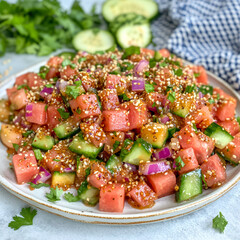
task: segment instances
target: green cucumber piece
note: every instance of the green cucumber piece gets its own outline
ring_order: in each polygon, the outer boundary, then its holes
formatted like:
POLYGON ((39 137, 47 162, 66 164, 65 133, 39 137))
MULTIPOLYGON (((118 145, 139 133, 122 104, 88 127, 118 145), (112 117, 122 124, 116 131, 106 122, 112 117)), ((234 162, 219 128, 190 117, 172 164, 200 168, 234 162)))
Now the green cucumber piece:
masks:
POLYGON ((152 35, 150 26, 148 23, 144 23, 144 24, 133 25, 131 24, 125 25, 119 28, 116 33, 116 38, 118 43, 122 48, 126 48, 132 46, 138 46, 143 48, 147 46, 151 43, 152 39, 152 35))
POLYGON ((56 135, 59 139, 65 139, 70 137, 74 135, 80 131, 79 125, 80 124, 75 122, 72 116, 65 121, 59 124, 53 129, 56 135))
POLYGON ((53 148, 55 141, 54 143, 54 138, 48 135, 43 135, 43 133, 37 133, 34 138, 32 142, 32 147, 46 151, 52 149, 52 146, 53 148))
POLYGON ((106 167, 112 174, 120 169, 122 165, 122 163, 120 159, 120 158, 115 155, 112 155, 106 163, 105 167, 106 165, 106 167))
POLYGON ((94 206, 98 203, 99 199, 99 193, 100 193, 99 189, 93 187, 87 184, 89 183, 85 180, 81 185, 78 191, 78 195, 80 200, 86 205, 90 206, 94 206))
POLYGON ((63 52, 59 54, 58 55, 58 56, 63 58, 65 60, 66 59, 73 60, 74 56, 75 58, 76 53, 74 52, 63 52))
POLYGON ((227 132, 224 128, 217 124, 218 123, 213 122, 213 123, 208 126, 208 127, 204 132, 204 134, 210 137, 215 140, 215 146, 220 149, 222 149, 228 145, 228 143, 229 143, 234 139, 232 135, 227 132))
POLYGON ((179 189, 176 193, 176 201, 179 202, 180 202, 191 199, 202 193, 202 176, 201 169, 198 169, 181 175, 179 176, 180 186, 179 184, 179 189))
POLYGON ((76 153, 80 155, 83 155, 89 158, 93 158, 91 159, 97 158, 98 154, 100 153, 103 148, 104 147, 98 147, 100 148, 95 147, 92 143, 90 143, 83 138, 81 133, 75 136, 74 135, 73 141, 70 143, 69 148, 71 151, 76 153))
POLYGON ((102 7, 102 14, 106 21, 111 22, 118 16, 122 14, 129 13, 135 13, 143 16, 147 18, 147 19, 151 19, 155 17, 158 13, 159 12, 157 3, 155 1, 151 0, 106 0, 102 7))
POLYGON ((186 98, 183 100, 182 98, 179 102, 176 98, 176 100, 173 101, 175 102, 170 103, 170 109, 172 113, 180 117, 185 118, 189 113, 191 109, 193 102, 193 100, 191 99, 186 98))
POLYGON ((232 159, 226 156, 221 152, 220 151, 216 151, 216 153, 219 157, 233 165, 234 166, 236 166, 240 163, 235 162, 234 159, 232 159))
POLYGON ((78 33, 73 39, 73 46, 74 46, 76 50, 80 50, 89 52, 90 53, 94 53, 100 51, 104 51, 110 48, 114 45, 115 42, 113 37, 110 32, 103 30, 99 30, 87 29, 89 30, 84 30, 78 33))
MULTIPOLYGON (((131 149, 128 153, 122 154, 123 158, 123 162, 125 162, 136 165, 139 165, 140 162, 145 162, 150 161, 152 153, 151 151, 152 149, 152 145, 140 138, 134 142, 134 143, 131 149)), ((125 150, 123 148, 121 152, 125 150)))
POLYGON ((66 172, 61 173, 57 171, 55 171, 52 175, 52 187, 54 188, 58 186, 59 187, 66 188, 74 184, 75 180, 75 176, 76 176, 75 172, 64 173, 66 172))

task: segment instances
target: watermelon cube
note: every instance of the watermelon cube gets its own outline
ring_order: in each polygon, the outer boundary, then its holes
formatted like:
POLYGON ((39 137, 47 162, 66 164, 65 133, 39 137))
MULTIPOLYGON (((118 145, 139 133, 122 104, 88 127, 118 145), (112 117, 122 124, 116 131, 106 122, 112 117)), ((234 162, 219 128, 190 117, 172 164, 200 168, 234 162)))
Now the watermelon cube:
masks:
POLYGON ((6 89, 7 95, 10 100, 10 96, 17 91, 17 87, 15 85, 14 87, 6 89))
POLYGON ((157 92, 150 92, 152 93, 147 93, 146 98, 147 107, 150 111, 157 112, 157 107, 164 106, 166 102, 166 96, 164 96, 164 95, 157 92))
POLYGON ((105 151, 110 154, 112 154, 118 152, 120 150, 125 138, 125 133, 123 132, 118 131, 113 133, 111 132, 107 132, 106 135, 106 144, 104 146, 104 151, 105 151), (116 147, 114 147, 114 144, 117 142, 119 142, 119 145, 116 147))
POLYGON ((125 197, 125 190, 124 185, 118 184, 108 184, 106 185, 100 189, 99 209, 100 211, 111 212, 123 212, 125 197))
POLYGON ((17 179, 17 183, 20 184, 26 183, 30 181, 39 171, 37 164, 37 162, 33 151, 27 151, 29 152, 16 154, 13 157, 13 165, 15 174, 17 179))
POLYGON ((158 198, 160 198, 171 194, 175 192, 176 182, 176 177, 172 170, 171 172, 171 170, 161 173, 159 173, 147 176, 148 181, 156 194, 158 198))
POLYGON ((53 105, 47 108, 47 124, 49 128, 49 129, 53 129, 56 125, 60 123, 61 120, 61 116, 57 109, 58 109, 58 107, 53 105))
POLYGON ((27 96, 24 89, 19 89, 21 90, 18 90, 14 92, 10 95, 9 99, 13 108, 16 110, 18 110, 26 106, 28 101, 27 96))
POLYGON ((38 102, 39 103, 31 103, 26 106, 26 120, 32 123, 37 123, 35 124, 43 125, 47 123, 47 119, 46 104, 38 102))
POLYGON ((43 160, 42 160, 44 167, 50 171, 50 172, 59 171, 60 171, 62 165, 61 161, 54 161, 57 159, 61 159, 61 153, 60 153, 54 149, 52 149, 48 151, 44 156, 43 160))
POLYGON ((59 76, 59 69, 55 67, 50 67, 50 68, 47 74, 46 75, 46 79, 49 80, 52 78, 59 76))
POLYGON ((237 135, 236 134, 240 132, 240 126, 236 119, 232 119, 234 120, 218 121, 217 123, 221 126, 233 136, 237 135))
POLYGON ((39 89, 40 86, 43 86, 44 82, 43 84, 43 79, 36 73, 30 72, 29 74, 28 72, 27 79, 27 85, 31 88, 29 89, 35 90, 39 89))
POLYGON ((126 90, 127 88, 127 84, 125 78, 120 76, 114 75, 108 75, 106 81, 106 89, 116 89, 118 94, 119 95, 123 94, 126 90))
POLYGON ((215 154, 207 159, 201 166, 202 173, 206 182, 208 187, 217 187, 221 185, 226 179, 226 170, 217 154, 215 154))
POLYGON ((17 77, 16 76, 15 85, 19 86, 20 85, 27 84, 28 77, 28 73, 26 73, 21 75, 17 77))
POLYGON ((116 108, 119 104, 119 99, 117 94, 117 90, 115 89, 106 89, 102 90, 99 94, 99 98, 100 97, 103 109, 104 110, 111 110, 116 108))
POLYGON ((48 66, 57 67, 63 62, 64 58, 58 56, 54 56, 52 57, 48 60, 48 61, 46 65, 48 66))
POLYGON ((77 71, 74 67, 74 69, 70 67, 72 66, 68 65, 64 67, 60 73, 60 77, 63 79, 67 79, 65 80, 72 78, 76 75, 77 75, 77 71))

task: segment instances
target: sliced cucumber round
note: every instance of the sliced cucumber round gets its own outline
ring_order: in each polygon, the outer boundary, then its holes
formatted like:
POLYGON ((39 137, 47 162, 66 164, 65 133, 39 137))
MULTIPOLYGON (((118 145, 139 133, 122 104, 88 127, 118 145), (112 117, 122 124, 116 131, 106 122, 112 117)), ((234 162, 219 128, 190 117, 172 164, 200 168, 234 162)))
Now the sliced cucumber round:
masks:
POLYGON ((139 25, 127 25, 120 27, 116 33, 116 38, 118 42, 118 43, 122 48, 126 48, 130 46, 138 46, 143 48, 150 44, 150 43, 152 39, 152 35, 150 25, 147 23, 139 25))
POLYGON ((156 2, 152 0, 108 0, 103 4, 102 11, 103 17, 107 20, 105 21, 111 22, 119 15, 126 13, 136 13, 140 15, 142 15, 148 19, 152 19, 154 17, 158 14, 158 6, 156 2))
POLYGON ((94 53, 98 51, 104 51, 110 48, 114 45, 115 42, 113 37, 111 33, 107 31, 103 30, 99 30, 90 29, 79 32, 73 39, 73 46, 78 50, 80 50, 85 51, 90 53, 94 53))

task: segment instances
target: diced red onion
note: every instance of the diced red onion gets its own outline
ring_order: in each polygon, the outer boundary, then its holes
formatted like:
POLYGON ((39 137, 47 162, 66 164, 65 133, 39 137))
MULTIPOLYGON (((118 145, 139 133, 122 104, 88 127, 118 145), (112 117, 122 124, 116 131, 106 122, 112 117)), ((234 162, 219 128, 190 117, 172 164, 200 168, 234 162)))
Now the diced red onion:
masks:
POLYGON ((149 107, 148 105, 148 110, 149 110, 156 113, 157 111, 157 107, 149 107))
POLYGON ((45 98, 52 94, 53 90, 53 88, 50 88, 44 87, 42 91, 40 92, 40 96, 43 98, 45 98))
POLYGON ((126 132, 125 135, 125 139, 135 140, 134 139, 135 133, 133 132, 126 132))
POLYGON ((26 111, 25 116, 28 117, 32 116, 32 112, 33 106, 32 104, 28 104, 27 106, 26 104, 26 111))
POLYGON ((66 168, 65 167, 64 172, 69 173, 69 172, 73 172, 73 169, 69 167, 70 168, 66 168))
POLYGON ((90 73, 92 71, 89 69, 87 69, 87 73, 90 73))
POLYGON ((161 118, 161 122, 164 124, 165 124, 171 119, 167 116, 165 116, 161 118))
POLYGON ((66 87, 68 86, 68 82, 66 81, 60 81, 59 85, 58 86, 59 91, 61 92, 65 92, 66 87))
POLYGON ((32 180, 32 183, 36 184, 40 183, 44 183, 45 182, 50 178, 51 178, 51 174, 45 169, 46 168, 40 167, 38 175, 32 180))
POLYGON ((144 91, 145 87, 145 82, 143 78, 140 78, 136 80, 132 80, 132 91, 139 92, 144 91))
POLYGON ((124 166, 129 170, 133 172, 136 172, 137 170, 137 166, 129 163, 124 163, 124 166))
POLYGON ((141 60, 134 68, 134 72, 135 76, 139 77, 139 74, 137 73, 141 73, 145 70, 146 70, 149 64, 150 63, 146 60, 141 60))
POLYGON ((171 169, 171 167, 168 161, 162 160, 163 161, 158 161, 146 163, 140 163, 139 168, 139 172, 144 175, 147 175, 154 174, 167 171, 167 170, 171 169))
POLYGON ((156 160, 160 160, 164 159, 169 158, 173 155, 172 154, 169 148, 167 147, 164 148, 153 153, 152 157, 153 155, 153 159, 154 157, 156 160))
POLYGON ((177 167, 175 161, 173 161, 172 166, 173 169, 176 169, 177 167))
POLYGON ((199 92, 199 97, 200 99, 204 97, 204 94, 201 92, 199 92))

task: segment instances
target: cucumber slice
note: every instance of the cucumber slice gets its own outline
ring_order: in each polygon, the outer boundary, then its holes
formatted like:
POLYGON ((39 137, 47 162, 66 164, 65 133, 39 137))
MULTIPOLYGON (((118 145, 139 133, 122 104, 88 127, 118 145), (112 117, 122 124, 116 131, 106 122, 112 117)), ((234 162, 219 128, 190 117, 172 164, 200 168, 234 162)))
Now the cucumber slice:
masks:
POLYGON ((70 143, 69 148, 71 151, 76 153, 80 155, 84 154, 83 155, 85 156, 93 159, 96 158, 101 151, 103 147, 98 147, 100 148, 95 147, 93 144, 86 141, 84 139, 81 134, 79 134, 74 137, 72 142, 70 143))
POLYGON ((130 46, 138 46, 143 48, 150 44, 150 43, 152 39, 152 35, 150 25, 147 23, 143 24, 137 25, 125 25, 121 27, 120 27, 116 33, 116 38, 119 44, 122 48, 126 48, 130 46))
POLYGON ((65 139, 70 137, 74 135, 78 132, 80 131, 79 124, 78 122, 77 124, 73 117, 72 115, 71 117, 64 122, 63 122, 59 124, 53 129, 55 133, 59 139, 65 139))
POLYGON ((220 149, 222 149, 226 146, 234 139, 232 135, 230 134, 223 128, 219 125, 213 122, 212 124, 208 126, 209 127, 205 130, 204 134, 214 139, 215 141, 215 146, 220 149))
POLYGON ((114 172, 119 170, 121 168, 122 164, 121 160, 116 155, 112 155, 106 163, 106 165, 105 165, 108 170, 113 174, 114 172))
POLYGON ((166 141, 168 137, 168 129, 166 125, 158 123, 152 123, 145 125, 141 130, 141 135, 142 139, 143 139, 149 143, 155 148, 162 148, 166 141))
POLYGON ((197 169, 197 170, 192 171, 181 175, 179 178, 180 178, 180 182, 179 189, 176 193, 176 200, 177 202, 181 202, 193 198, 198 195, 202 193, 202 176, 201 169, 197 169))
POLYGON ((56 171, 56 172, 53 173, 52 178, 52 187, 54 188, 58 186, 59 187, 63 188, 67 188, 74 184, 75 180, 75 172, 65 173, 61 173, 56 171))
POLYGON ((93 29, 90 29, 79 32, 73 39, 73 46, 74 46, 76 50, 80 50, 89 52, 90 53, 94 53, 98 51, 104 51, 110 48, 114 45, 115 42, 113 37, 110 32, 104 30, 100 30, 94 31, 93 29))
POLYGON ((41 133, 37 133, 34 138, 32 142, 32 147, 46 151, 52 149, 52 148, 54 145, 54 138, 48 135, 44 135, 41 133))
POLYGON ((235 161, 233 160, 236 160, 232 158, 228 156, 228 157, 223 154, 222 152, 218 151, 216 152, 219 157, 228 162, 234 166, 236 166, 240 163, 238 163, 235 161))
POLYGON ((76 53, 74 52, 63 52, 59 54, 58 55, 58 56, 63 58, 64 59, 74 60, 72 59, 75 57, 76 53))
POLYGON ((122 153, 125 149, 124 148, 121 150, 121 155, 125 157, 122 158, 123 162, 125 162, 136 165, 139 165, 139 163, 150 161, 152 153, 151 151, 152 149, 152 145, 148 143, 144 140, 140 138, 134 142, 134 143, 131 149, 128 153, 124 156, 122 153))
POLYGON ((103 4, 102 9, 102 14, 106 21, 111 22, 118 16, 122 14, 129 13, 135 13, 141 15, 142 15, 148 19, 151 19, 157 15, 159 11, 158 6, 156 2, 152 0, 108 0, 103 4))

